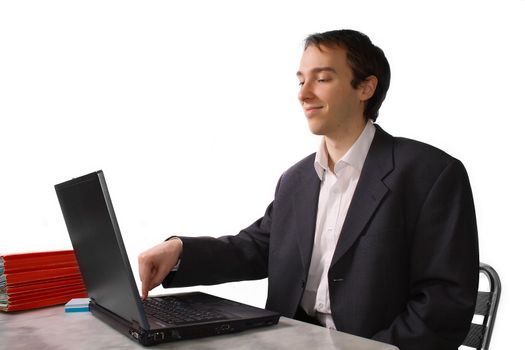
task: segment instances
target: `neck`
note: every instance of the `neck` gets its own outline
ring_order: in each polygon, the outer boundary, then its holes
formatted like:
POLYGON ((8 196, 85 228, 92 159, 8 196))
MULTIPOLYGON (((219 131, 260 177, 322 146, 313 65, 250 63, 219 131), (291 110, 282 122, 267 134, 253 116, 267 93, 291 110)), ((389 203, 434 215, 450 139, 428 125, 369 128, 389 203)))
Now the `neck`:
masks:
POLYGON ((344 156, 353 145, 359 137, 367 124, 368 120, 363 118, 343 129, 336 135, 330 136, 326 135, 324 136, 327 154, 328 154, 328 165, 331 171, 334 172, 334 168, 336 163, 344 156))

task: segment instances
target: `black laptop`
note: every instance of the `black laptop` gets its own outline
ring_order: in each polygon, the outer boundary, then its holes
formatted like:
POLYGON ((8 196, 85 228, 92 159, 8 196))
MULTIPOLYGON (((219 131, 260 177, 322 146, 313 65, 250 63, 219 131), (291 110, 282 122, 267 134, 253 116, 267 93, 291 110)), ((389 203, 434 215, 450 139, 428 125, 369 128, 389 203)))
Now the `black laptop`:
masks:
POLYGON ((177 340, 216 335, 240 331, 250 328, 278 324, 280 314, 199 292, 184 293, 141 299, 134 279, 102 170, 56 185, 55 188, 70 237, 90 299, 90 310, 92 314, 126 335, 144 345, 149 345, 177 340))

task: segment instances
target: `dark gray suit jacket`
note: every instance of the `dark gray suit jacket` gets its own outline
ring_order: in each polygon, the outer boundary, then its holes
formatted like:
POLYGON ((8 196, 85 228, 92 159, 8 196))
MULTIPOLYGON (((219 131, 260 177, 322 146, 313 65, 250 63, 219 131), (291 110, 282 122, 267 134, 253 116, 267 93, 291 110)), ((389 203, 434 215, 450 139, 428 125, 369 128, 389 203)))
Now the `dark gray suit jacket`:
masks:
MULTIPOLYGON (((474 204, 467 174, 460 161, 433 147, 413 140, 393 137, 377 126, 377 130, 367 157, 338 242, 328 274, 332 316, 338 330, 394 344, 402 350, 419 349, 457 349, 467 333, 474 309, 478 280, 478 245, 474 204)), ((313 167, 315 155, 310 155, 286 171, 279 181, 273 201, 262 218, 235 236, 211 237, 183 237, 184 253, 178 272, 169 274, 162 285, 169 287, 208 284, 268 277, 268 295, 266 307, 288 317, 295 316, 305 288, 313 246, 320 181, 313 167)))

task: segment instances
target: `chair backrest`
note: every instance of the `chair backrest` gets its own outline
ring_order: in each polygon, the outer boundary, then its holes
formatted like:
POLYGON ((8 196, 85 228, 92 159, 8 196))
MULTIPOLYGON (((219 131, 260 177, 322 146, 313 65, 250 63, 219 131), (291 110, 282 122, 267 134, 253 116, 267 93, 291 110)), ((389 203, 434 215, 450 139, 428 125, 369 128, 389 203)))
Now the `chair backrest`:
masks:
POLYGON ((483 320, 481 324, 472 323, 469 331, 462 345, 474 348, 478 350, 488 350, 490 342, 501 292, 501 283, 497 272, 489 265, 480 262, 480 273, 486 276, 489 283, 489 291, 478 291, 475 311, 475 315, 481 316, 483 320))

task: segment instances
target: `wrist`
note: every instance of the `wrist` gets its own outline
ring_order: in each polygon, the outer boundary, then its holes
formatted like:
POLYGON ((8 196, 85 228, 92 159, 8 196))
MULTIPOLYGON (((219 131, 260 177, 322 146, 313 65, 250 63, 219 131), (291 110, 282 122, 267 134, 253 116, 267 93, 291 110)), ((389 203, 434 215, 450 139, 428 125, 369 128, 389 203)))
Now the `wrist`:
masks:
POLYGON ((179 267, 181 261, 183 249, 183 243, 181 239, 179 237, 175 236, 171 236, 164 241, 169 243, 172 247, 170 250, 176 257, 177 255, 177 259, 174 265, 171 270, 172 271, 177 271, 179 267))

